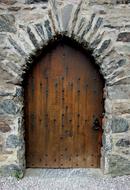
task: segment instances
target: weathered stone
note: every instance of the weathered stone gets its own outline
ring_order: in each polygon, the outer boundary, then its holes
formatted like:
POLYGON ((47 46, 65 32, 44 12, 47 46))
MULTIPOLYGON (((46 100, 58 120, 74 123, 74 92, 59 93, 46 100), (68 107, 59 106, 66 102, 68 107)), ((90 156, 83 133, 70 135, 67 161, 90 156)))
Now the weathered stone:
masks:
POLYGON ((98 4, 103 5, 104 4, 113 5, 122 4, 126 4, 130 3, 130 0, 91 0, 90 3, 91 4, 98 4))
POLYGON ((72 26, 72 34, 73 34, 76 24, 80 10, 81 9, 82 1, 80 1, 75 11, 73 17, 72 22, 71 26, 72 24, 71 28, 72 26))
POLYGON ((11 11, 18 11, 22 8, 21 7, 13 6, 14 7, 9 7, 8 10, 11 11))
MULTIPOLYGON (((12 79, 13 79, 13 75, 12 74, 7 72, 5 69, 0 67, 0 85, 4 83, 4 81, 8 81, 12 79)), ((3 91, 2 95, 4 93, 3 91)))
POLYGON ((118 61, 117 64, 119 67, 120 67, 126 64, 126 60, 124 59, 122 59, 118 61))
POLYGON ((12 93, 3 91, 0 91, 0 96, 8 96, 12 95, 12 93))
POLYGON ((22 146, 23 141, 21 140, 23 139, 21 139, 15 135, 14 136, 13 134, 9 136, 6 141, 6 147, 9 148, 15 148, 19 146, 22 146))
POLYGON ((0 132, 5 133, 10 131, 11 129, 7 123, 3 121, 0 121, 0 132))
POLYGON ((130 42, 130 32, 123 32, 119 34, 117 40, 117 41, 130 42))
POLYGON ((0 154, 0 162, 5 161, 8 157, 8 155, 2 154, 0 154))
POLYGON ((46 20, 44 23, 44 25, 46 29, 48 36, 49 40, 52 36, 52 30, 51 29, 49 20, 46 20))
POLYGON ((42 26, 39 22, 37 25, 36 23, 36 29, 41 38, 44 39, 45 38, 45 34, 42 26))
POLYGON ((130 3, 130 0, 116 0, 116 3, 119 4, 126 4, 130 3))
POLYGON ((93 21, 96 15, 95 13, 93 14, 92 14, 91 18, 88 24, 85 28, 81 36, 81 40, 85 35, 86 34, 87 34, 91 28, 92 26, 93 21))
POLYGON ((130 90, 130 85, 112 85, 114 86, 109 86, 107 92, 110 99, 128 99, 129 98, 130 90))
POLYGON ((22 96, 23 96, 23 89, 21 87, 17 87, 16 90, 15 96, 19 97, 22 96))
POLYGON ((130 155, 130 148, 129 147, 127 148, 128 147, 124 148, 120 151, 125 155, 130 155))
POLYGON ((6 65, 7 68, 15 73, 20 74, 21 74, 21 70, 19 66, 20 65, 18 65, 14 62, 11 61, 11 57, 10 60, 10 62, 7 62, 6 65))
POLYGON ((11 44, 17 51, 21 56, 25 57, 26 55, 26 54, 23 49, 19 46, 15 40, 10 36, 9 39, 9 41, 11 44))
MULTIPOLYGON (((4 47, 6 42, 7 36, 7 35, 0 33, 0 47, 4 47)), ((3 57, 1 56, 0 56, 1 58, 3 57)))
POLYGON ((121 139, 117 141, 116 146, 127 147, 129 147, 130 145, 130 140, 125 139, 121 139))
POLYGON ((4 114, 5 113, 13 115, 15 115, 19 112, 19 108, 13 100, 7 99, 8 100, 4 100, 4 101, 0 103, 0 114, 4 114))
POLYGON ((63 28, 64 32, 67 28, 68 22, 69 22, 72 10, 73 6, 73 5, 70 4, 66 6, 62 9, 61 13, 62 15, 62 20, 63 28))
POLYGON ((114 176, 122 174, 122 175, 129 174, 130 172, 130 160, 128 160, 128 159, 118 155, 111 155, 108 157, 109 169, 109 173, 114 176))
POLYGON ((47 9, 47 6, 42 6, 42 9, 47 9))
POLYGON ((22 9, 27 10, 33 10, 37 8, 34 6, 32 7, 25 7, 22 9))
POLYGON ((6 149, 2 150, 3 154, 9 154, 7 155, 12 154, 15 152, 13 150, 9 150, 6 149))
POLYGON ((49 1, 47 0, 26 0, 27 5, 28 4, 39 3, 45 3, 49 1))
MULTIPOLYGON (((111 76, 111 79, 117 75, 115 74, 118 74, 122 72, 123 74, 124 71, 119 70, 121 69, 117 69, 123 66, 127 65, 126 59, 120 59, 120 61, 118 55, 117 57, 113 57, 115 58, 111 60, 113 61, 110 61, 100 67, 104 70, 102 71, 105 72, 105 75, 110 76, 111 76), (113 72, 113 76, 112 74, 113 72)), ((114 50, 110 50, 110 52, 106 55, 108 56, 112 54, 114 54, 114 50)))
POLYGON ((8 5, 12 5, 16 3, 16 0, 1 0, 0 3, 7 4, 8 5))
POLYGON ((102 38, 102 36, 100 34, 90 45, 90 46, 92 49, 96 47, 97 47, 97 45, 101 42, 102 38))
POLYGON ((84 17, 82 18, 81 19, 78 26, 77 33, 78 35, 85 24, 85 18, 84 17))
POLYGON ((102 44, 100 48, 99 50, 98 48, 98 54, 102 54, 104 50, 106 50, 110 44, 111 42, 110 38, 109 40, 105 40, 102 44))
POLYGON ((3 137, 4 136, 0 135, 0 151, 1 149, 1 148, 3 144, 3 137))
POLYGON ((27 27, 27 31, 30 39, 32 42, 35 48, 36 47, 38 50, 39 46, 39 45, 35 36, 31 30, 31 28, 29 27, 27 27))
POLYGON ((15 33, 17 31, 15 25, 15 17, 13 15, 9 14, 2 14, 4 15, 0 15, 0 32, 8 32, 15 33))
POLYGON ((101 25, 103 22, 103 18, 101 17, 99 17, 94 27, 94 31, 98 29, 101 25))
POLYGON ((104 152, 107 152, 112 150, 112 139, 109 135, 108 137, 108 133, 106 136, 105 132, 102 137, 102 141, 104 149, 104 152))
POLYGON ((18 178, 22 178, 23 176, 23 170, 18 166, 14 164, 9 164, 11 165, 6 165, 1 167, 0 169, 0 173, 4 176, 12 176, 18 178))
POLYGON ((113 25, 115 26, 108 24, 106 24, 103 26, 111 29, 119 29, 123 26, 117 26, 113 25))
POLYGON ((129 125, 127 120, 123 118, 121 118, 113 117, 112 120, 111 128, 113 133, 119 133, 128 131, 129 125))

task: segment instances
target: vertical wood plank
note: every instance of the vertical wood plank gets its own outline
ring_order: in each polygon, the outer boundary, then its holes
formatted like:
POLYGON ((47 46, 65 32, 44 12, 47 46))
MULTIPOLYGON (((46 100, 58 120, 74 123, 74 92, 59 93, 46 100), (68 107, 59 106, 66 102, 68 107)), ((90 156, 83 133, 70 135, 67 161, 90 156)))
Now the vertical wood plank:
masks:
POLYGON ((65 43, 61 42, 37 61, 37 62, 31 70, 27 78, 27 82, 25 86, 25 115, 26 145, 26 153, 27 167, 59 168, 82 167, 100 167, 100 145, 98 144, 99 138, 99 132, 94 130, 93 127, 94 118, 98 118, 101 125, 101 117, 103 110, 103 104, 101 103, 103 99, 103 82, 98 70, 88 57, 82 52, 77 49, 73 48, 65 43))

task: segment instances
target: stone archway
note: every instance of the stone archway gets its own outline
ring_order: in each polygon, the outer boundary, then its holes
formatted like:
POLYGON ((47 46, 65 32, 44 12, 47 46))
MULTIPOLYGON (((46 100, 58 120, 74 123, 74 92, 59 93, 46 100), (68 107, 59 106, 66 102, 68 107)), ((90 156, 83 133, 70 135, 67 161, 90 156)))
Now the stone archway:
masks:
POLYGON ((102 74, 105 80, 105 87, 104 91, 105 103, 105 113, 103 123, 104 133, 103 135, 102 166, 104 173, 109 173, 114 175, 121 174, 126 174, 130 173, 129 167, 130 165, 129 150, 130 140, 129 142, 130 135, 128 131, 129 127, 129 108, 130 104, 129 99, 129 91, 127 88, 130 82, 129 75, 129 61, 127 56, 121 52, 120 48, 118 48, 118 43, 127 37, 127 33, 120 33, 110 28, 105 24, 107 19, 104 15, 109 13, 101 9, 95 11, 94 6, 89 13, 87 8, 85 9, 87 2, 82 1, 75 3, 71 3, 68 1, 61 6, 57 5, 55 1, 50 1, 47 11, 42 9, 40 14, 34 11, 30 18, 26 22, 26 16, 21 19, 16 14, 16 16, 12 16, 10 21, 14 26, 15 17, 17 21, 17 25, 9 30, 5 38, 5 43, 3 43, 3 47, 2 68, 4 75, 1 91, 2 96, 0 105, 2 122, 1 125, 7 125, 6 132, 3 128, 3 133, 7 134, 2 136, 5 138, 5 153, 2 154, 6 159, 1 164, 1 169, 2 173, 6 172, 21 171, 25 170, 24 143, 24 139, 23 135, 24 131, 23 108, 23 86, 22 88, 23 75, 32 63, 34 57, 39 55, 41 51, 51 40, 55 40, 60 35, 64 35, 75 40, 85 48, 92 51, 92 54, 96 62, 99 66, 102 74), (12 131, 9 132, 11 127, 12 131))

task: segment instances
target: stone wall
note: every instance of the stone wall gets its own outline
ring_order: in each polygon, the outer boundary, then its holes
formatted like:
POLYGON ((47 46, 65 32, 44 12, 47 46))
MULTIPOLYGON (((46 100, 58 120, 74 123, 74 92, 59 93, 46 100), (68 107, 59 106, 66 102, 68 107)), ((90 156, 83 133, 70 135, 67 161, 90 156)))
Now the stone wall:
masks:
POLYGON ((55 40, 60 36, 65 35, 81 44, 85 48, 92 51, 92 54, 95 59, 96 64, 98 64, 101 72, 105 80, 104 99, 105 97, 105 114, 103 120, 103 127, 104 131, 101 164, 103 170, 105 174, 117 175, 130 174, 130 88, 130 0, 65 0, 50 0, 49 2, 45 0, 1 0, 0 3, 0 170, 2 175, 12 175, 12 174, 21 176, 25 168, 24 140, 23 99, 23 87, 22 82, 24 79, 24 74, 30 67, 33 61, 33 57, 37 56, 50 41, 55 40))

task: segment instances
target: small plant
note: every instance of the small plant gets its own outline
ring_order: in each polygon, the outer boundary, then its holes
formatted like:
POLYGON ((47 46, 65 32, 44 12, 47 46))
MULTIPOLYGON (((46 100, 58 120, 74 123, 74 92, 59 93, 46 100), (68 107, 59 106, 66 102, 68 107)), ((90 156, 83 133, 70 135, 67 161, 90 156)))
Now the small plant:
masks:
POLYGON ((14 170, 12 174, 12 176, 16 178, 18 180, 23 178, 23 172, 19 170, 14 170))

